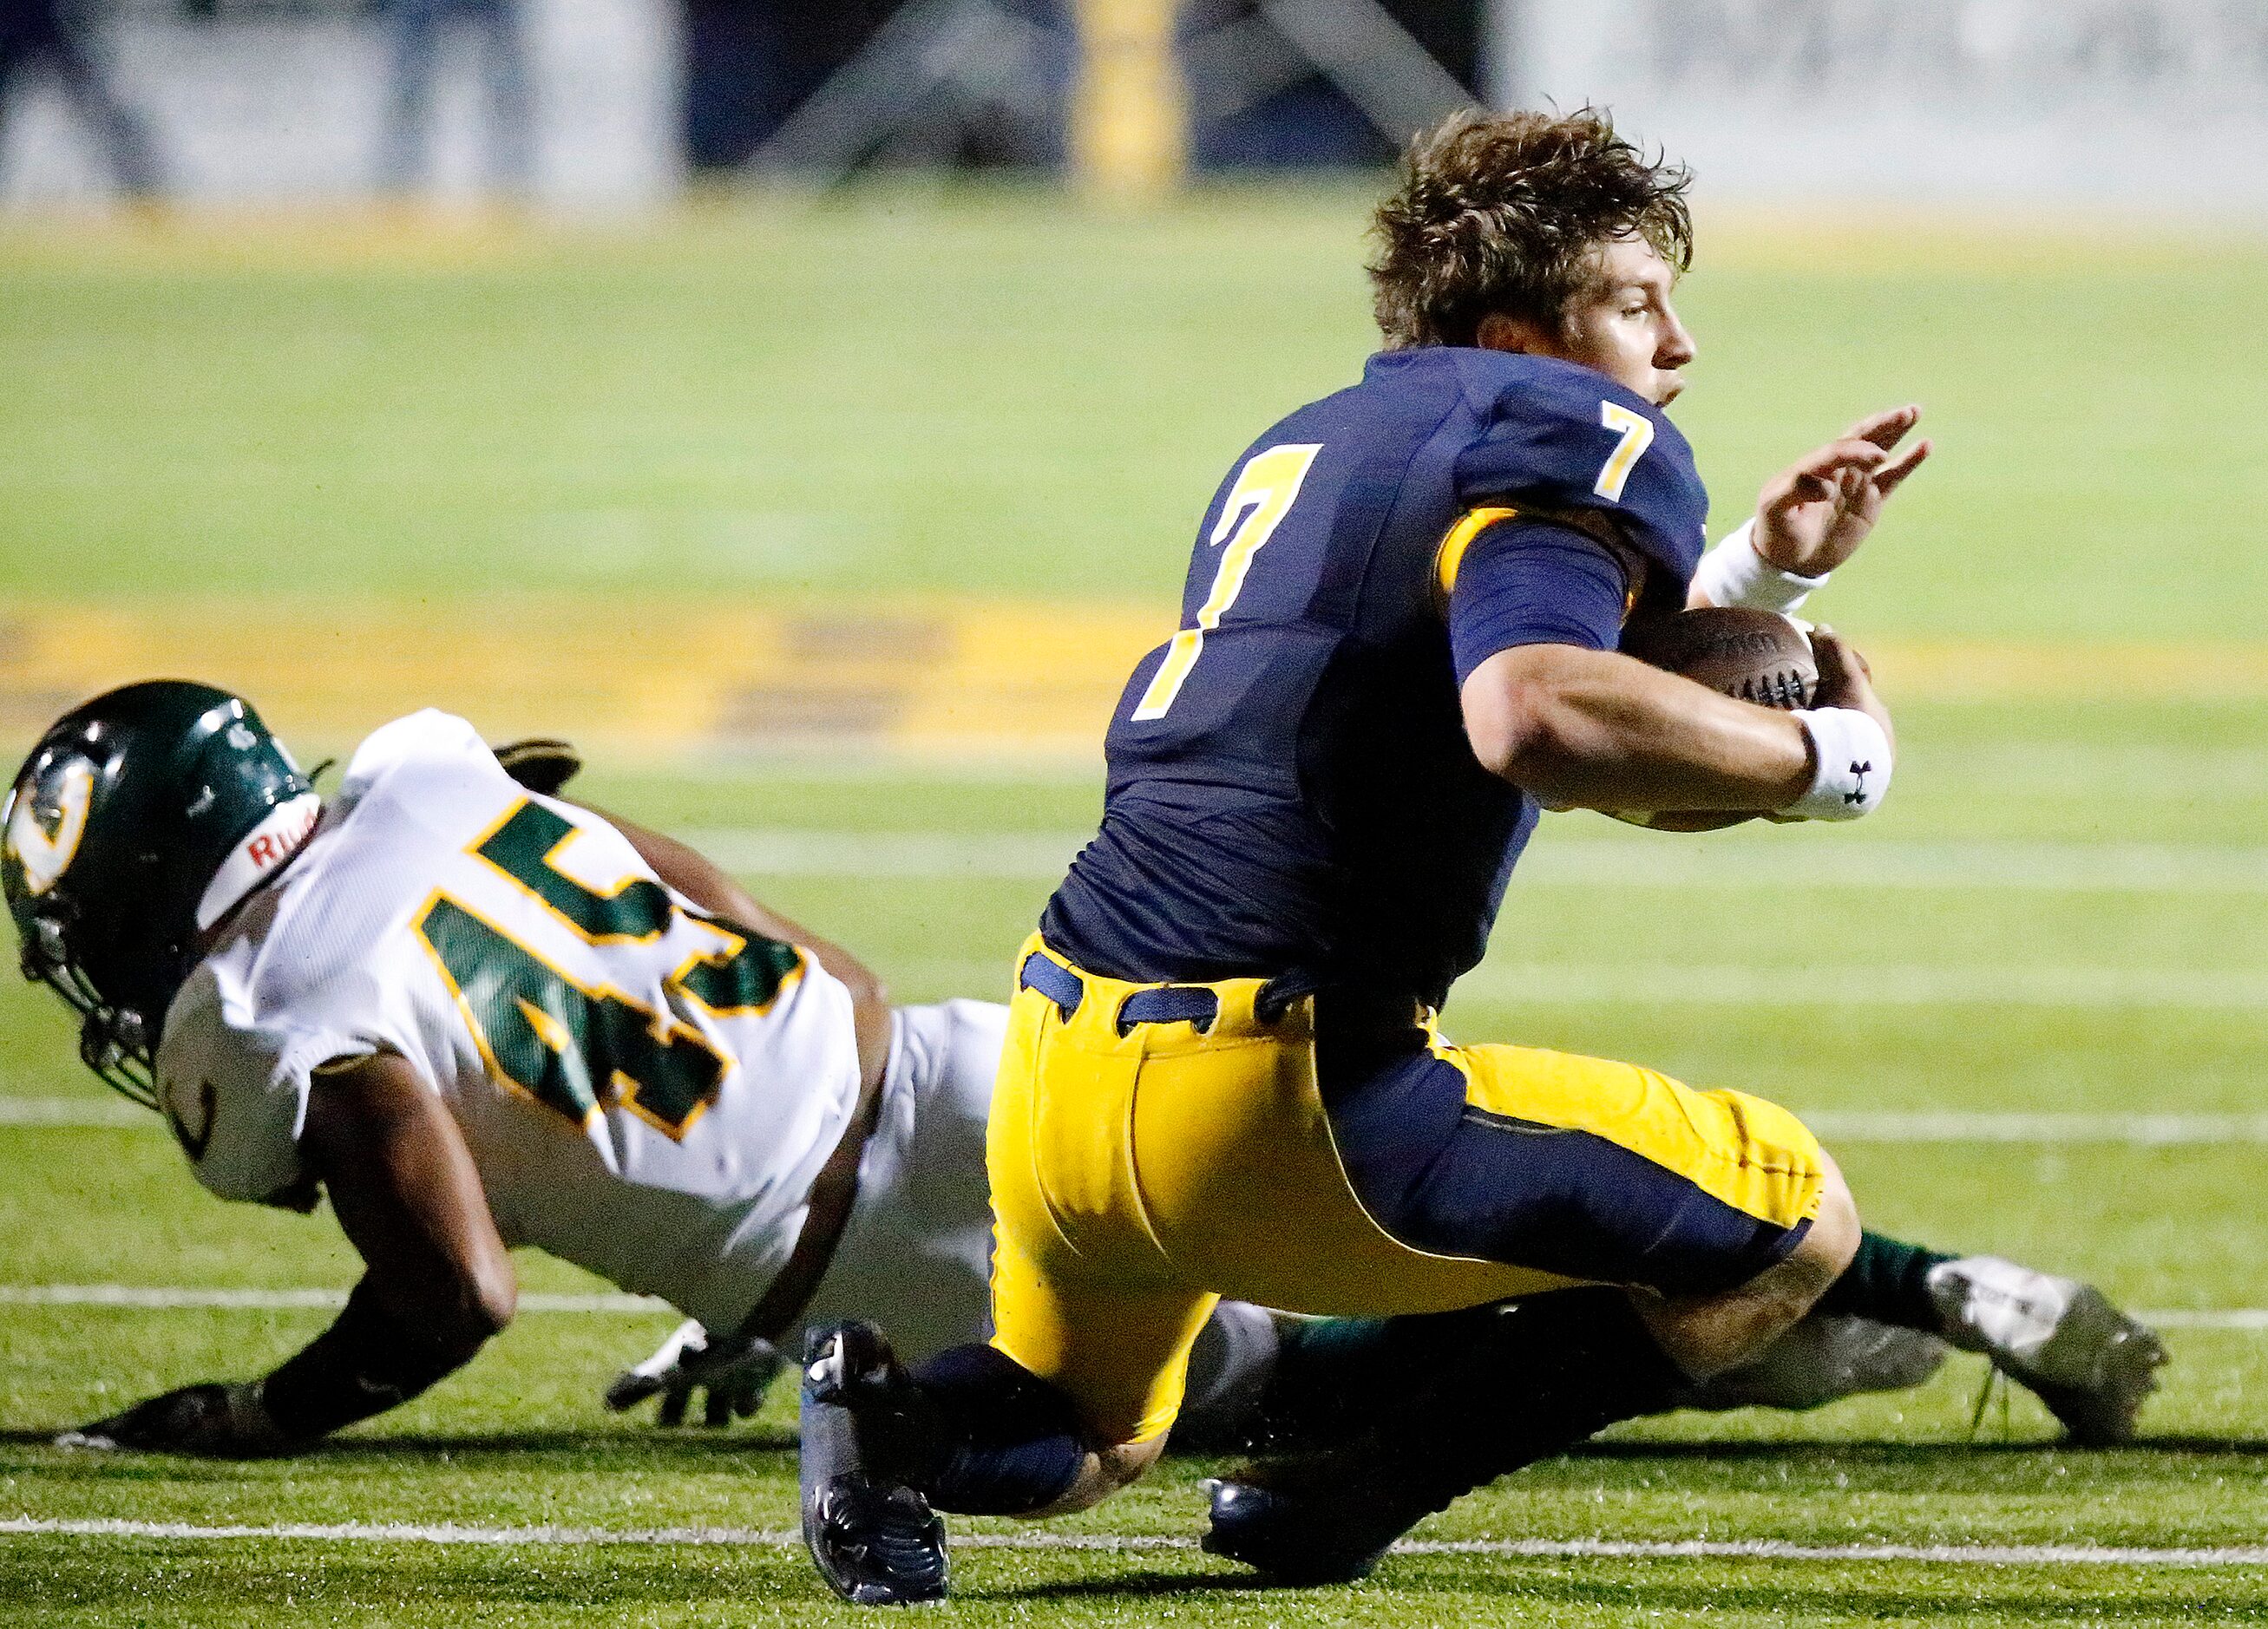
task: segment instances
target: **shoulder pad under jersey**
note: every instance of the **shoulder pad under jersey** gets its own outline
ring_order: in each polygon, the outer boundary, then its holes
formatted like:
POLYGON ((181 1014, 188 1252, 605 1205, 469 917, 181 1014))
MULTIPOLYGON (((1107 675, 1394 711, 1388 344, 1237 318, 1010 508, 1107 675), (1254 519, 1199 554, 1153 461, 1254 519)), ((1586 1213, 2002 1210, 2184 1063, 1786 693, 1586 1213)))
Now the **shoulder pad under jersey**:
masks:
POLYGON ((1443 364, 1454 369, 1467 402, 1479 423, 1476 437, 1459 456, 1454 468, 1459 500, 1466 506, 1523 500, 1542 509, 1601 513, 1615 520, 1630 543, 1674 576, 1681 588, 1689 582, 1705 546, 1707 497, 1685 437, 1655 407, 1592 369, 1550 358, 1482 349, 1443 348, 1443 364))
POLYGON ((466 719, 429 708, 390 722, 372 733, 357 748, 343 775, 337 803, 341 813, 357 803, 384 774, 411 763, 433 762, 460 766, 468 762, 481 763, 501 778, 503 771, 476 730, 466 719))

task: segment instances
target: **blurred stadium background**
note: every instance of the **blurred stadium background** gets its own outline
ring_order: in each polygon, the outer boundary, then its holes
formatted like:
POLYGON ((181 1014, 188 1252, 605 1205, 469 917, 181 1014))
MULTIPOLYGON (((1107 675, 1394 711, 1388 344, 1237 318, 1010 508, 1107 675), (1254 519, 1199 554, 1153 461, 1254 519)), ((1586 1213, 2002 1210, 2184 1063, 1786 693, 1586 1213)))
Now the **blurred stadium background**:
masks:
MULTIPOLYGON (((1697 170, 1702 250, 1682 300, 1703 352, 1679 409, 1727 527, 1771 469, 1870 407, 1918 400, 1941 451, 1819 609, 1875 657, 1904 732, 1898 796, 1860 830, 1666 840, 1577 816, 1548 829, 1451 1021, 1462 1031, 1642 1058, 1704 1083, 1755 1086, 1816 1115, 1879 1225, 2082 1272, 2166 1319, 2178 1361, 2147 1453, 1971 1456, 1973 1368, 1916 1395, 1796 1418, 1660 1424, 1458 1508, 1447 1535, 2257 1545, 2268 1416, 2268 653, 2264 380, 2250 346, 2268 291, 2268 10, 2255 0, 128 0, 78 11, 0 0, 0 737, 23 746, 63 707, 107 683, 167 671, 239 686, 313 757, 422 704, 585 743, 597 799, 700 839, 791 910, 868 950, 908 999, 988 993, 1097 803, 1100 727, 1132 657, 1171 627, 1192 525, 1228 459, 1285 407, 1351 378, 1371 343, 1359 234, 1384 162, 1411 130, 1462 101, 1601 103, 1697 170), (1775 1448, 1712 1460, 1685 1440, 1728 1434, 1775 1448)), ((792 1469, 647 1441, 594 1402, 653 1315, 529 1316, 471 1373, 304 1468, 93 1470, 39 1444, 122 1398, 280 1356, 322 1320, 302 1299, 349 1276, 328 1228, 204 1201, 165 1136, 75 1070, 62 1016, 8 981, 0 1011, 0 1520, 790 1522, 792 1469)), ((2268 1595, 2225 1574, 2010 1569, 1984 1583, 1852 1564, 1709 1574, 1697 1561, 1410 1561, 1378 1621, 1654 1614, 1762 1623, 2111 1614, 2139 1624, 2260 1613, 2268 1595)), ((0 1536, 0 1617, 58 1622, 391 1621, 400 1580, 325 1550, 0 1536)), ((810 1588, 787 1555, 702 1563, 504 1560, 416 1574, 432 1622, 520 1602, 511 1621, 677 1621, 810 1588)), ((1148 1621, 1141 1569, 1200 1569, 1192 1556, 972 1556, 977 1593, 1101 1574, 1132 1593, 1063 1600, 1066 1615, 1148 1621)), ((1196 1501, 1178 1474, 1090 1530, 1186 1533, 1196 1501)), ((2037 1445, 2049 1433, 2023 1400, 1987 1434, 2037 1445)), ((589 1281, 530 1263, 530 1288, 572 1297, 589 1281)), ((1342 1596, 1281 1612, 1358 1615, 1342 1596)))

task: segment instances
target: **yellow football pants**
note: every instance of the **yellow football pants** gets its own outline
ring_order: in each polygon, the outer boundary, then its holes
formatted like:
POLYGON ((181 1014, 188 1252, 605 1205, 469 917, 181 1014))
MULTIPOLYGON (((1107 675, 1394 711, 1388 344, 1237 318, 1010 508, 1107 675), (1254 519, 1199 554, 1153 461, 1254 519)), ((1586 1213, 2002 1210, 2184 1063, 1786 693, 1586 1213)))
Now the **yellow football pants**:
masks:
MULTIPOLYGON (((1166 1432, 1179 1408, 1190 1344, 1222 1295, 1300 1313, 1385 1317, 1443 1311, 1565 1286, 1580 1280, 1505 1263, 1427 1253, 1397 1242, 1371 1218, 1349 1184, 1316 1084, 1311 1002, 1300 1002, 1272 1024, 1256 1017, 1256 978, 1212 983, 1219 1014, 1202 1034, 1192 1022, 1138 1024, 1120 1033, 1119 1004, 1142 986, 1079 972, 1035 938, 1026 946, 1078 974, 1085 997, 1069 1016, 1040 990, 1015 994, 988 1126, 988 1165, 996 1222, 992 1296, 996 1347, 1071 1396, 1096 1442, 1138 1443, 1166 1432)), ((1583 1082, 1593 1078, 1646 1123, 1645 1156, 1708 1167, 1719 1186, 1727 1161, 1713 1143, 1769 1129, 1777 1145, 1733 1166, 1774 1171, 1742 1197, 1788 1221, 1816 1213, 1822 1170, 1816 1144, 1791 1116, 1722 1113, 1705 1105, 1738 1094, 1700 1094, 1645 1071, 1660 1088, 1628 1101, 1628 1066, 1519 1048, 1452 1049, 1483 1064, 1491 1109, 1520 1102, 1515 1076, 1532 1073, 1543 1089, 1535 1110, 1585 1129, 1615 1118, 1588 1104, 1583 1082), (1668 1125, 1681 1117, 1690 1129, 1679 1140, 1668 1125)))

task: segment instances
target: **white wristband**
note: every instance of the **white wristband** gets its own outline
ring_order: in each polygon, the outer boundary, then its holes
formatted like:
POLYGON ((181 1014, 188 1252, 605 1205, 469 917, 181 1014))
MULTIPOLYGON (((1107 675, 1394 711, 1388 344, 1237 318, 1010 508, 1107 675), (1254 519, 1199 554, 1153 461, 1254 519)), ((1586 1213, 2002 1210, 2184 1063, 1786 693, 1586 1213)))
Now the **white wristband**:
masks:
POLYGON ((1822 820, 1852 820, 1872 812, 1882 801, 1891 779, 1892 756, 1889 737, 1873 717, 1854 708, 1830 708, 1794 712, 1810 738, 1814 757, 1814 778, 1808 791, 1782 811, 1799 818, 1822 820))
POLYGON ((1753 516, 1704 554, 1694 574, 1693 585, 1712 605, 1743 606, 1786 613, 1796 610, 1810 594, 1829 581, 1826 573, 1814 578, 1784 571, 1767 563, 1753 545, 1753 516))

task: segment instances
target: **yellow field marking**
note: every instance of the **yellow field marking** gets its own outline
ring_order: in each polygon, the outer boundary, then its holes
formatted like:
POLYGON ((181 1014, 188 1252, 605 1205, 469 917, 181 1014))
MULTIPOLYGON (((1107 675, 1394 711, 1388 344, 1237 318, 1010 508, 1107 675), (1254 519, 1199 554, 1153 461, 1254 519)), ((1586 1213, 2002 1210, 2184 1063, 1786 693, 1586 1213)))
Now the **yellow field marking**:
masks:
MULTIPOLYGON (((1174 631, 1174 607, 947 599, 866 605, 819 601, 756 607, 519 598, 433 605, 287 601, 251 613, 236 599, 106 607, 0 601, 0 729, 25 739, 74 702, 119 682, 155 676, 200 678, 246 693, 281 730, 312 740, 350 740, 386 718, 430 705, 463 713, 493 736, 565 731, 615 752, 666 756, 729 747, 850 746, 962 754, 1094 752, 1137 660, 1174 631)), ((1890 701, 2268 700, 2268 644, 1874 642, 1867 649, 1890 701)))
MULTIPOLYGON (((586 258, 666 260, 684 253, 746 255, 751 230, 765 236, 783 226, 833 238, 887 225, 969 241, 1080 218, 1066 195, 1011 186, 957 187, 941 208, 933 191, 883 180, 857 187, 814 225, 806 201, 791 193, 692 188, 676 204, 621 220, 580 220, 534 212, 416 202, 154 206, 97 214, 77 208, 22 210, 0 224, 0 269, 264 272, 394 268, 412 271, 586 258)), ((2268 260, 2268 239, 2254 226, 2088 212, 1926 206, 1888 209, 1870 200, 1863 213, 1705 203, 1700 213, 1698 272, 1734 269, 1830 276, 1944 273, 2008 277, 2229 268, 2250 272, 2268 260)), ((1373 203, 1376 187, 1362 183, 1268 189, 1198 182, 1139 218, 1162 236, 1263 233, 1280 242, 1287 233, 1313 234, 1318 249, 1343 244, 1373 203)), ((1136 42, 1112 51, 1106 138, 1139 189, 1171 176, 1177 163, 1170 67, 1136 42), (1128 119, 1123 109, 1148 103, 1153 110, 1128 119)), ((1095 11, 1143 12, 1156 0, 1083 0, 1095 11)))
POLYGON ((172 602, 159 608, 0 604, 0 729, 27 737, 78 699, 121 682, 153 676, 196 677, 247 694, 277 729, 308 738, 350 739, 382 719, 429 705, 461 712, 497 739, 510 734, 570 731, 618 750, 667 755, 717 746, 879 745, 952 751, 1092 752, 1134 662, 1173 627, 1174 605, 1150 613, 1040 603, 725 606, 524 598, 433 605, 284 604, 262 607, 255 618, 240 601, 172 602))
POLYGON ((129 269, 139 272, 317 272, 372 268, 451 271, 531 260, 558 240, 563 232, 539 218, 508 209, 429 206, 406 202, 398 205, 289 208, 182 207, 152 204, 106 214, 22 214, 0 226, 0 266, 33 266, 44 270, 129 269))
POLYGON ((1885 694, 1894 703, 1902 697, 1935 701, 1986 701, 2237 700, 2268 697, 2268 643, 2231 642, 1867 642, 1865 651, 1885 694))

